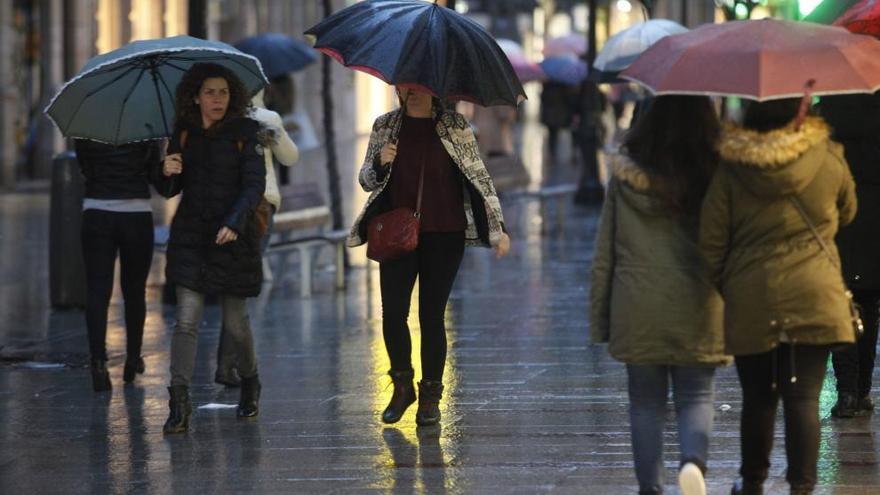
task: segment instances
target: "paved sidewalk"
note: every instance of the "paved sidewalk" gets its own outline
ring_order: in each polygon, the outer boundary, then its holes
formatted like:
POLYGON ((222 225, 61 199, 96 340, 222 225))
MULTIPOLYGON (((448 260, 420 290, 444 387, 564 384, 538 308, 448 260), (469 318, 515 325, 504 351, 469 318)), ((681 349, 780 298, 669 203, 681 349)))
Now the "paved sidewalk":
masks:
MULTIPOLYGON (((148 372, 133 386, 124 387, 121 379, 124 344, 120 302, 113 304, 109 340, 113 394, 93 394, 84 362, 86 343, 82 312, 46 312, 45 221, 49 201, 41 195, 0 195, 0 344, 11 342, 38 358, 65 360, 75 366, 35 369, 9 360, 0 363, 0 494, 186 493, 243 493, 620 494, 636 492, 630 454, 624 367, 608 358, 605 348, 588 344, 587 311, 589 269, 597 210, 569 208, 564 232, 540 236, 536 204, 508 202, 505 211, 515 239, 513 254, 497 261, 488 250, 468 250, 447 314, 449 345, 442 427, 415 429, 413 407, 395 427, 383 426, 378 417, 391 393, 381 332, 378 272, 355 267, 349 274, 349 290, 334 294, 332 272, 319 273, 311 300, 298 297, 295 273, 285 277, 250 306, 264 390, 259 419, 237 420, 233 409, 206 409, 208 404, 235 405, 238 394, 211 383, 219 326, 219 308, 210 307, 202 324, 193 393, 196 410, 189 435, 163 437, 161 428, 167 413, 168 358, 174 311, 158 304, 158 288, 151 288, 144 353, 148 372), (42 339, 27 333, 27 324, 46 330, 42 339)), ((821 494, 880 494, 878 417, 840 421, 827 417, 834 399, 830 374, 822 400, 821 494)), ((726 494, 738 468, 738 418, 740 395, 734 371, 730 368, 720 371, 708 478, 711 494, 726 494)), ((767 494, 785 494, 783 441, 779 424, 767 494)), ((668 481, 675 482, 676 437, 667 435, 668 481)), ((418 349, 417 303, 412 304, 414 348, 418 349)))

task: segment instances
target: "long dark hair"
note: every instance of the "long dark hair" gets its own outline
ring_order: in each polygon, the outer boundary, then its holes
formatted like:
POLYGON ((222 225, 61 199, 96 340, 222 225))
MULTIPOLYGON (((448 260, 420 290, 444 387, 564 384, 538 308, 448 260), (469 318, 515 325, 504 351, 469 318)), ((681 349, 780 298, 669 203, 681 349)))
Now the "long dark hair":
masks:
POLYGON ((224 78, 229 86, 230 98, 229 105, 223 119, 213 127, 220 127, 224 123, 234 118, 246 116, 251 106, 250 98, 246 89, 242 82, 232 71, 221 65, 209 63, 196 63, 184 75, 177 87, 175 96, 176 104, 175 127, 196 126, 201 128, 202 122, 199 106, 194 103, 205 80, 209 78, 224 78))
POLYGON ((742 127, 752 130, 763 133, 784 127, 797 117, 800 108, 801 98, 788 98, 786 99, 774 100, 763 102, 750 102, 746 104, 742 127))
POLYGON ((720 132, 720 123, 712 103, 709 97, 668 95, 656 97, 645 111, 640 114, 635 125, 625 136, 622 147, 624 152, 643 169, 649 173, 664 204, 675 214, 695 214, 699 211, 706 189, 719 160, 717 145, 720 132))

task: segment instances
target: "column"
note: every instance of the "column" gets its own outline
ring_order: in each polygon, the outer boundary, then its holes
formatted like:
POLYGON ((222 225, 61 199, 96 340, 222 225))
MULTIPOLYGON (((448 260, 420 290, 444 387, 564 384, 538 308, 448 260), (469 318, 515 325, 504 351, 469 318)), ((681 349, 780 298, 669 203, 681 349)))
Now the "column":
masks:
POLYGON ((15 33, 13 22, 12 2, 0 2, 0 189, 9 189, 15 186, 15 168, 16 154, 15 121, 17 112, 16 103, 19 98, 13 75, 14 48, 18 45, 14 41, 15 33))

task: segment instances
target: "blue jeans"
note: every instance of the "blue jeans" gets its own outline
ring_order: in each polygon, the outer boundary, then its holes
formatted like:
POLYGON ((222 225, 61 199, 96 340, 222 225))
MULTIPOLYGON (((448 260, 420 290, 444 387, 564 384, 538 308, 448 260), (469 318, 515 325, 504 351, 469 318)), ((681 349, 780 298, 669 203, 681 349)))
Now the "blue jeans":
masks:
POLYGON ((672 380, 673 396, 677 419, 680 450, 680 464, 692 462, 705 472, 708 454, 708 440, 711 432, 714 414, 713 402, 715 367, 647 365, 627 365, 632 443, 636 473, 641 493, 662 493, 664 482, 663 437, 670 376, 672 380))

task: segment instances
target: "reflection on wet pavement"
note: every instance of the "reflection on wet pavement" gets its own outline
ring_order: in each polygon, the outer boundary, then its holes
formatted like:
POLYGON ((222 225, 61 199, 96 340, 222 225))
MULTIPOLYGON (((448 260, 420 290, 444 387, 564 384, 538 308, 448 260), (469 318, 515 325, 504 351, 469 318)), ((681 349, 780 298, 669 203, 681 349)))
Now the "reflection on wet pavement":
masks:
MULTIPOLYGON (((320 271, 312 299, 299 298, 295 269, 250 305, 264 390, 260 417, 254 421, 238 420, 233 409, 196 409, 190 434, 164 438, 160 430, 167 413, 168 357, 174 310, 159 305, 159 288, 152 285, 144 348, 147 370, 134 386, 123 386, 121 378, 124 344, 119 301, 115 300, 108 337, 113 394, 92 394, 87 368, 35 369, 0 364, 0 493, 275 493, 526 494, 539 493, 618 494, 635 492, 629 443, 624 367, 609 359, 603 347, 589 346, 586 326, 589 266, 598 210, 569 208, 563 231, 541 236, 537 206, 529 202, 507 201, 505 210, 515 243, 511 257, 499 261, 487 250, 469 250, 448 307, 449 349, 441 426, 417 430, 412 406, 399 424, 383 426, 378 416, 392 394, 381 332, 381 309, 376 266, 362 267, 362 253, 355 250, 346 293, 333 293, 333 273, 320 271)), ((48 311, 45 235, 48 200, 42 195, 0 195, 0 274, 0 343, 44 356, 85 356, 86 344, 82 313, 48 311)), ((825 394, 822 407, 821 494, 880 493, 876 418, 837 421, 826 417, 833 397, 825 394)), ((708 478, 711 494, 726 494, 738 468, 738 417, 740 398, 735 372, 728 368, 719 374, 715 426, 708 478)), ((237 403, 238 392, 213 385, 214 359, 219 329, 219 309, 209 306, 202 324, 193 390, 194 406, 237 403)), ((783 493, 785 461, 780 423, 767 493, 783 493)), ((537 165, 544 180, 570 180, 577 172, 565 161, 557 166, 537 165)), ((667 481, 675 481, 677 439, 667 434, 667 481)), ((416 298, 411 308, 414 348, 419 344, 416 298)), ((418 351, 413 361, 419 378, 418 351)))

